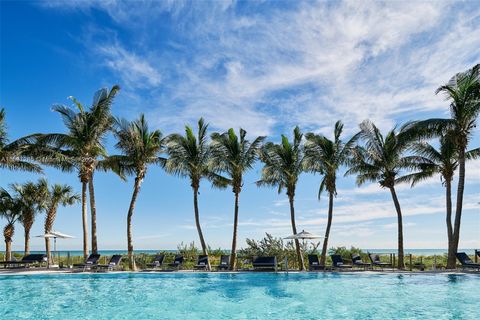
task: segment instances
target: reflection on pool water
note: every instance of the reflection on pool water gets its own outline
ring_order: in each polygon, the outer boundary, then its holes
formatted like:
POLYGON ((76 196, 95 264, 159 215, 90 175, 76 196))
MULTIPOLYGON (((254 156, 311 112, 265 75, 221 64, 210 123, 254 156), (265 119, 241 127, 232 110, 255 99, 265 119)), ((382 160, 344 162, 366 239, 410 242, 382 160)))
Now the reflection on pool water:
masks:
POLYGON ((413 275, 360 273, 352 274, 324 273, 240 273, 236 274, 220 273, 203 273, 141 274, 120 273, 116 274, 76 274, 0 276, 0 319, 186 319, 400 319, 478 319, 480 302, 480 275, 411 274, 413 275))

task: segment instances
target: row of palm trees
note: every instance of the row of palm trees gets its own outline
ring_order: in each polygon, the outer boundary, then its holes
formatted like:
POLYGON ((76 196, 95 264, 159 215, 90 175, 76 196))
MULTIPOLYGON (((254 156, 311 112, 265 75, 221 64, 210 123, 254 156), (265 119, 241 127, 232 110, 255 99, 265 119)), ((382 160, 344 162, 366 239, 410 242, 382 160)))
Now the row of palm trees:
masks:
MULTIPOLYGON (((112 171, 124 180, 128 174, 134 177, 134 188, 127 215, 127 234, 130 269, 136 269, 133 254, 132 219, 138 195, 149 165, 159 165, 171 174, 189 179, 193 194, 195 221, 203 253, 208 254, 207 245, 201 228, 198 201, 198 193, 202 179, 211 182, 214 187, 223 188, 231 187, 234 194, 234 217, 230 268, 235 269, 240 194, 243 187, 243 176, 259 159, 263 164, 262 173, 257 185, 277 187, 279 193, 285 190, 290 206, 292 231, 297 234, 294 205, 296 186, 300 175, 305 172, 317 173, 321 175, 318 197, 324 192, 328 193, 329 202, 327 224, 320 262, 325 263, 332 221, 337 179, 341 169, 346 168, 346 175, 356 175, 358 186, 367 182, 376 182, 390 191, 398 219, 398 268, 404 268, 402 210, 395 188, 399 183, 408 182, 413 186, 422 180, 439 173, 446 188, 446 215, 449 246, 447 267, 453 268, 459 239, 465 178, 465 161, 480 157, 480 148, 467 151, 480 110, 480 64, 471 69, 457 74, 448 83, 436 90, 445 94, 450 103, 451 119, 432 119, 410 122, 383 135, 375 125, 367 120, 360 124, 360 131, 348 140, 342 138, 343 124, 339 121, 335 124, 333 139, 314 133, 303 135, 297 126, 293 132, 293 142, 282 134, 280 143, 264 142, 267 137, 257 137, 251 141, 247 140, 245 130, 240 129, 238 136, 232 128, 225 132, 208 135, 208 126, 203 119, 199 119, 196 134, 190 126, 186 126, 184 135, 174 134, 164 137, 159 130, 150 130, 144 116, 132 122, 115 118, 111 114, 112 103, 119 90, 118 86, 98 91, 88 109, 72 97, 75 109, 57 105, 52 108, 61 115, 67 129, 67 133, 34 134, 8 143, 4 121, 4 110, 1 111, 0 142, 0 168, 41 172, 39 163, 64 170, 77 172, 82 186, 83 251, 85 258, 88 254, 87 186, 91 213, 91 252, 97 252, 95 195, 93 179, 96 170, 112 171), (107 156, 104 140, 108 132, 113 132, 120 155, 107 156), (458 178, 455 218, 452 226, 452 206, 451 191, 453 177, 458 168, 458 178), (431 138, 438 138, 439 150, 427 142, 431 138)), ((295 241, 299 267, 305 269, 299 243, 295 241)))
MULTIPOLYGON (((6 218, 7 223, 3 230, 6 246, 6 259, 10 260, 12 256, 11 245, 15 229, 15 222, 19 221, 24 229, 24 251, 25 255, 30 254, 30 231, 34 223, 36 215, 41 212, 45 212, 44 231, 46 235, 52 231, 57 212, 59 206, 66 206, 75 204, 80 199, 78 195, 74 193, 71 186, 56 184, 50 186, 46 179, 42 178, 35 182, 27 182, 23 184, 11 184, 9 188, 13 191, 10 192, 5 189, 0 189, 0 214, 6 218)), ((45 244, 47 254, 50 264, 52 261, 50 238, 46 237, 45 244)))

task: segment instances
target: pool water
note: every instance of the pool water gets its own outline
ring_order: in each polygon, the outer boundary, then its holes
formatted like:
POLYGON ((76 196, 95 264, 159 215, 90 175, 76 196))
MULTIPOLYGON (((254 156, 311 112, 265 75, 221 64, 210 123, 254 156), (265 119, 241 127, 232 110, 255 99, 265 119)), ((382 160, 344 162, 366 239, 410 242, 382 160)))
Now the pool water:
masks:
POLYGON ((478 319, 480 308, 480 275, 413 274, 409 275, 360 273, 352 274, 324 273, 240 273, 236 274, 218 273, 202 273, 140 274, 121 273, 117 274, 76 274, 0 276, 0 319, 209 319, 478 319))

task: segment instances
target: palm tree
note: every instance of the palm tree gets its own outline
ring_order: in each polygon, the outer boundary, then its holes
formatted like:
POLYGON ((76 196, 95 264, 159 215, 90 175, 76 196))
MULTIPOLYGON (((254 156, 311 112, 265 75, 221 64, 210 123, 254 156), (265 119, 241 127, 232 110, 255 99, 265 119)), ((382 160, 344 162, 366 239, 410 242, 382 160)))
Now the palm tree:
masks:
MULTIPOLYGON (((295 127, 293 134, 293 143, 289 142, 288 138, 283 134, 281 144, 276 144, 269 142, 263 145, 260 152, 260 158, 264 165, 261 178, 257 183, 258 186, 271 186, 278 187, 278 193, 281 193, 284 188, 289 199, 292 229, 293 233, 297 234, 295 219, 294 201, 296 186, 298 179, 303 170, 303 150, 301 142, 303 136, 298 127, 295 127)), ((305 266, 298 239, 295 239, 296 251, 300 270, 304 270, 305 266)))
MULTIPOLYGON (((430 144, 425 142, 419 142, 414 144, 412 149, 416 155, 420 157, 420 161, 417 165, 419 171, 405 176, 398 180, 411 183, 412 187, 421 181, 438 174, 440 175, 442 183, 446 191, 446 218, 448 245, 447 269, 453 269, 456 267, 455 244, 453 240, 456 238, 453 231, 452 220, 452 200, 451 192, 454 175, 458 167, 458 151, 456 147, 453 132, 448 133, 440 138, 440 146, 438 150, 430 144)), ((466 152, 466 160, 480 158, 480 148, 466 152)))
MULTIPOLYGON (((81 200, 79 194, 75 194, 72 187, 68 185, 55 184, 50 187, 48 191, 46 203, 46 213, 44 227, 44 233, 47 234, 51 232, 53 227, 54 222, 57 214, 58 206, 69 206, 74 204, 81 200)), ((45 245, 48 259, 49 263, 53 263, 52 257, 51 255, 50 238, 45 238, 45 245)))
POLYGON ((239 138, 235 133, 232 128, 223 134, 215 133, 211 135, 212 139, 211 148, 212 149, 211 166, 212 170, 228 174, 228 184, 232 186, 232 191, 235 196, 233 234, 230 264, 230 269, 235 271, 236 265, 236 251, 239 207, 239 196, 243 186, 243 175, 247 170, 251 169, 258 156, 258 152, 265 137, 261 136, 257 137, 252 143, 245 138, 246 134, 246 130, 240 129, 239 134, 239 138))
POLYGON ((2 107, 0 110, 0 169, 19 170, 31 172, 43 172, 40 166, 27 160, 26 157, 31 148, 28 137, 21 138, 11 142, 8 141, 7 130, 5 123, 5 111, 2 107))
POLYGON ((128 246, 129 266, 131 270, 136 270, 136 267, 133 253, 132 226, 132 219, 137 198, 143 181, 147 172, 148 165, 153 164, 158 164, 163 166, 166 160, 158 155, 163 151, 165 144, 165 140, 159 130, 151 131, 150 130, 143 114, 142 114, 138 120, 131 122, 121 119, 116 119, 114 133, 117 138, 116 148, 120 149, 124 155, 110 156, 109 161, 113 162, 112 166, 118 166, 120 171, 135 176, 134 188, 127 216, 127 236, 128 246))
POLYGON ((29 182, 22 184, 15 184, 11 185, 12 190, 16 193, 16 197, 20 203, 21 209, 21 213, 19 220, 24 228, 24 254, 27 255, 30 253, 30 232, 34 222, 36 214, 45 209, 47 194, 48 196, 48 185, 46 179, 40 179, 37 183, 29 182))
POLYGON ((21 205, 17 198, 12 197, 6 189, 0 188, 0 217, 6 218, 7 222, 3 230, 3 233, 5 241, 5 249, 6 247, 5 256, 5 261, 12 261, 12 256, 11 245, 14 234, 15 228, 15 222, 19 219, 21 212, 21 205))
MULTIPOLYGON (((198 122, 198 132, 196 136, 191 127, 187 125, 185 128, 185 136, 174 134, 170 135, 167 139, 167 152, 169 156, 165 164, 165 170, 169 173, 177 176, 189 178, 193 193, 193 197, 196 228, 199 236, 203 254, 208 256, 208 250, 200 224, 198 202, 198 196, 201 179, 206 178, 212 181, 215 186, 225 186, 227 181, 210 170, 208 166, 211 154, 207 139, 207 134, 208 124, 205 124, 202 117, 198 122)), ((210 270, 210 265, 207 266, 210 270)))
POLYGON ((94 192, 93 179, 94 171, 100 163, 100 157, 106 157, 107 153, 104 144, 104 140, 107 133, 111 128, 113 123, 113 119, 110 111, 114 98, 120 89, 116 84, 110 90, 103 88, 95 93, 92 106, 87 111, 82 104, 72 97, 70 97, 76 107, 78 112, 66 106, 60 105, 54 105, 53 110, 60 114, 68 131, 67 133, 55 133, 42 135, 38 135, 38 145, 48 145, 56 153, 60 155, 60 162, 57 166, 66 171, 76 170, 82 185, 82 215, 83 237, 83 248, 84 258, 86 259, 88 255, 87 195, 87 184, 89 189, 91 216, 92 252, 95 253, 98 251, 97 245, 96 226, 96 210, 94 192))
POLYGON ((452 238, 452 245, 450 250, 453 254, 457 253, 460 236, 460 230, 464 191, 465 185, 465 164, 467 149, 477 123, 477 119, 480 113, 480 63, 472 68, 464 72, 459 73, 452 77, 448 83, 438 88, 436 93, 444 93, 446 97, 450 102, 450 107, 451 119, 442 119, 436 118, 418 122, 414 125, 415 131, 420 133, 423 137, 441 136, 451 131, 454 137, 454 141, 458 154, 458 163, 459 175, 456 200, 456 207, 452 238))
POLYGON ((336 178, 337 172, 342 165, 346 164, 352 151, 355 138, 350 139, 346 144, 340 139, 343 129, 343 123, 337 120, 334 130, 334 139, 333 141, 324 136, 311 133, 307 133, 306 137, 304 163, 304 170, 315 173, 319 173, 323 175, 319 188, 318 197, 319 201, 322 193, 326 190, 329 195, 329 200, 328 217, 322 251, 320 264, 324 266, 326 262, 326 257, 328 246, 328 242, 333 215, 333 207, 334 199, 337 195, 336 186, 336 178))
POLYGON ((376 126, 371 122, 367 120, 360 123, 360 131, 353 139, 359 139, 364 141, 364 146, 357 146, 353 153, 353 158, 349 161, 350 167, 345 174, 357 174, 356 182, 359 186, 369 181, 374 182, 378 182, 382 188, 386 188, 390 191, 397 215, 398 229, 398 269, 404 269, 404 257, 403 234, 402 212, 395 188, 396 184, 402 181, 400 174, 405 170, 412 169, 419 160, 417 156, 405 156, 404 154, 412 143, 409 128, 410 124, 405 124, 397 133, 395 128, 387 133, 384 137, 376 126))

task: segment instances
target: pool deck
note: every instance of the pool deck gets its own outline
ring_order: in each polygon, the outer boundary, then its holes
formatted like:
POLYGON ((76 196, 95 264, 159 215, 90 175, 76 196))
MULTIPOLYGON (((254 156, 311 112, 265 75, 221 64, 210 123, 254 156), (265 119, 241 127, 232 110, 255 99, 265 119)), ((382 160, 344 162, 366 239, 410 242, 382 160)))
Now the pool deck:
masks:
POLYGON ((111 271, 107 272, 75 271, 71 269, 65 269, 29 268, 24 268, 20 269, 0 269, 0 276, 17 275, 43 275, 66 274, 124 274, 128 273, 147 274, 173 274, 177 273, 186 274, 197 274, 201 273, 226 274, 258 273, 280 273, 303 274, 327 273, 356 274, 405 274, 412 275, 417 274, 421 275, 430 274, 475 274, 480 275, 480 272, 476 271, 458 270, 436 270, 422 271, 376 270, 332 271, 276 271, 278 272, 270 271, 219 271, 221 272, 213 271, 195 271, 191 270, 169 271, 156 270, 129 272, 131 271, 111 271))

